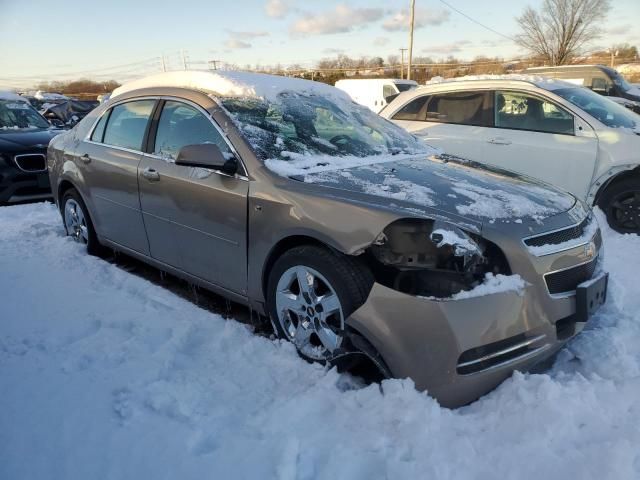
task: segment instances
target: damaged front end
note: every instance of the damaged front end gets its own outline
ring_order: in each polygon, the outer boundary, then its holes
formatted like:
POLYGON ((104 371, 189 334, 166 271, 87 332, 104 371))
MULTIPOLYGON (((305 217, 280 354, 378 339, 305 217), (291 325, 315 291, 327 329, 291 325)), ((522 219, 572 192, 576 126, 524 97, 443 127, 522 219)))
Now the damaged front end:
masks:
POLYGON ((448 298, 462 291, 470 290, 479 285, 488 273, 511 275, 509 265, 502 251, 494 244, 475 234, 468 233, 453 225, 439 220, 419 219, 401 219, 389 224, 368 249, 369 264, 378 283, 403 293, 418 296, 438 298, 448 298))

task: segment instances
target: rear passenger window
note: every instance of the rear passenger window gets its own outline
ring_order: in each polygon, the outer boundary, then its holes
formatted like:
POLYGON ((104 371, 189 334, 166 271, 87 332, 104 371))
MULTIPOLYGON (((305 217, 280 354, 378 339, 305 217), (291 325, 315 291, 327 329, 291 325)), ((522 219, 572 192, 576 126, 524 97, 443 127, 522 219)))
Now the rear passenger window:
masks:
POLYGON ((574 120, 572 115, 557 105, 553 103, 534 96, 522 93, 500 91, 495 93, 495 127, 500 128, 534 131, 538 132, 574 135, 574 120))
POLYGON ((425 121, 426 119, 426 105, 430 97, 428 96, 423 96, 415 99, 410 102, 400 109, 392 118, 394 120, 425 121))
POLYGON ((91 140, 95 142, 102 143, 106 124, 110 112, 105 112, 100 119, 93 132, 91 136, 91 140))
POLYGON ((164 106, 159 120, 153 153, 164 158, 175 160, 179 151, 183 146, 210 143, 216 144, 224 154, 232 154, 230 149, 222 136, 214 126, 211 121, 195 108, 182 102, 167 101, 164 106))
POLYGON ((448 123, 478 126, 492 126, 492 113, 491 96, 489 92, 482 91, 472 92, 459 92, 436 95, 432 97, 427 106, 426 120, 431 122, 448 123))
POLYGON ((103 143, 110 145, 141 151, 144 136, 147 124, 156 100, 140 100, 129 102, 115 106, 110 113, 107 125, 105 130, 103 143))

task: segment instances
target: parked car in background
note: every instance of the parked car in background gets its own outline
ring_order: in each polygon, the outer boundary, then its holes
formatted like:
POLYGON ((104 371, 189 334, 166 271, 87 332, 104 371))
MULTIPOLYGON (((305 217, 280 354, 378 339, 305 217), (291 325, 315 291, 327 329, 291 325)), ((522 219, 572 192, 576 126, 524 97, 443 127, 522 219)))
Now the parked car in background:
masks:
POLYGON ((640 113, 640 88, 629 83, 624 78, 618 71, 613 68, 602 65, 567 65, 569 66, 546 67, 535 67, 524 70, 524 73, 535 75, 539 75, 562 80, 582 86, 586 87, 601 95, 609 97, 618 103, 632 110, 636 113, 640 113))
POLYGON ((70 99, 59 103, 51 104, 47 104, 41 112, 43 116, 53 124, 65 128, 71 128, 101 103, 96 100, 80 100, 70 99))
POLYGON ((94 253, 104 244, 246 305, 269 318, 277 335, 292 342, 306 359, 356 368, 368 363, 380 377, 409 377, 448 407, 471 402, 509 376, 514 369, 527 369, 552 355, 581 328, 606 297, 607 275, 598 269, 601 238, 597 223, 583 202, 555 188, 502 171, 437 153, 401 128, 352 101, 344 92, 326 85, 304 80, 238 72, 171 72, 136 81, 116 89, 110 99, 49 145, 48 160, 54 195, 68 235, 94 253))
POLYGON ((380 114, 430 143, 454 154, 482 163, 504 168, 540 179, 567 190, 590 205, 599 205, 605 211, 609 224, 619 232, 640 233, 640 116, 586 88, 562 81, 541 77, 515 75, 457 79, 430 84, 399 96, 380 114))
POLYGON ((395 79, 344 79, 336 82, 335 87, 344 91, 356 102, 367 107, 377 113, 402 92, 413 89, 417 87, 417 82, 411 80, 395 79))
POLYGON ((0 204, 14 203, 23 201, 50 198, 51 194, 46 162, 46 150, 51 139, 61 131, 52 127, 29 103, 19 95, 9 92, 0 92, 0 204))

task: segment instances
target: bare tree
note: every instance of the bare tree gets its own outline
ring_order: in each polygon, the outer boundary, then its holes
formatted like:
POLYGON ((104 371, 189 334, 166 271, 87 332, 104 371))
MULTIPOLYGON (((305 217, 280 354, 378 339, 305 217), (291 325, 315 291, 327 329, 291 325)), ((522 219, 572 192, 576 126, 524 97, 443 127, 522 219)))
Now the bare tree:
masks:
POLYGON ((605 19, 610 8, 610 0, 544 0, 542 7, 537 11, 531 7, 527 7, 521 16, 517 18, 521 28, 521 32, 516 38, 517 43, 535 55, 543 58, 553 65, 559 65, 566 64, 582 50, 589 41, 599 38, 602 33, 600 26, 604 24, 605 19))

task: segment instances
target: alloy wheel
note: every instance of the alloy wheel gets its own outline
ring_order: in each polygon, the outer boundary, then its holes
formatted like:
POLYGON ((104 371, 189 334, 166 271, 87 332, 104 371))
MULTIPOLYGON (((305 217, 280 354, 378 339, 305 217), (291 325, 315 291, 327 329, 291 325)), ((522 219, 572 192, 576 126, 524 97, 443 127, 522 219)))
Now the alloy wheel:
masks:
POLYGON ((77 242, 87 244, 89 240, 89 234, 85 217, 83 210, 75 199, 71 198, 66 201, 64 209, 64 221, 67 234, 73 238, 77 242))
POLYGON ((640 231, 640 191, 634 190, 630 191, 625 191, 620 193, 613 198, 609 206, 609 217, 615 224, 616 230, 623 232, 636 233, 640 231))
POLYGON ((339 298, 334 288, 323 275, 310 267, 299 265, 287 269, 281 276, 277 285, 275 299, 278 322, 290 341, 295 344, 299 351, 304 355, 314 360, 325 360, 340 347, 343 338, 344 324, 344 318, 342 306, 339 298))

